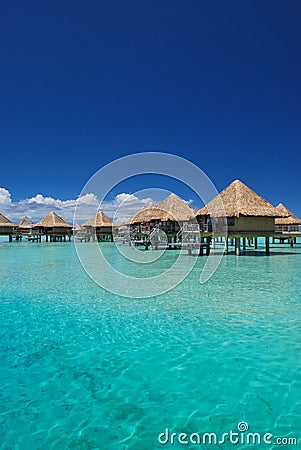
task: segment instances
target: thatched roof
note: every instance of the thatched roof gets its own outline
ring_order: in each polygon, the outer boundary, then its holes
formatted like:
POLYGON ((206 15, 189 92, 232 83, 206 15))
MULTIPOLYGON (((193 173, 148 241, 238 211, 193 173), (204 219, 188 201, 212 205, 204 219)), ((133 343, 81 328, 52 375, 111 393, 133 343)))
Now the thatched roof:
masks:
POLYGON ((0 212, 0 227, 12 227, 15 225, 12 222, 3 215, 0 212))
POLYGON ((81 225, 77 224, 73 227, 74 232, 75 231, 83 231, 84 229, 81 225))
POLYGON ((276 209, 277 211, 282 214, 284 214, 288 217, 284 218, 285 217, 275 219, 275 224, 278 225, 301 225, 301 220, 296 216, 285 206, 281 203, 276 207, 276 209))
POLYGON ((59 216, 54 212, 50 212, 49 214, 44 217, 41 221, 34 225, 34 227, 53 228, 72 228, 72 226, 68 223, 61 217, 59 216))
POLYGON ((112 227, 114 224, 114 222, 107 216, 102 212, 98 212, 96 215, 91 218, 85 223, 82 225, 83 227, 87 226, 98 227, 112 227))
POLYGON ((132 224, 144 222, 150 222, 153 220, 163 221, 164 222, 169 220, 174 221, 187 221, 195 218, 195 211, 184 201, 174 194, 170 194, 170 195, 157 205, 157 206, 152 202, 142 208, 133 216, 127 221, 127 224, 132 224))
POLYGON ((18 224, 19 229, 20 228, 27 229, 31 229, 34 225, 33 221, 28 217, 26 215, 23 219, 22 218, 18 224))
POLYGON ((225 215, 228 217, 253 216, 268 217, 282 217, 283 215, 278 212, 271 204, 239 180, 235 180, 217 196, 197 212, 197 216, 204 215, 210 215, 214 217, 221 217, 225 215))
POLYGON ((156 206, 152 201, 145 206, 143 207, 129 219, 126 222, 126 224, 131 224, 140 223, 144 221, 148 222, 152 220, 161 220, 160 218, 162 213, 156 206))
POLYGON ((188 221, 195 218, 195 211, 183 200, 176 195, 172 193, 166 198, 157 205, 157 208, 163 211, 169 215, 173 217, 178 221, 188 221))

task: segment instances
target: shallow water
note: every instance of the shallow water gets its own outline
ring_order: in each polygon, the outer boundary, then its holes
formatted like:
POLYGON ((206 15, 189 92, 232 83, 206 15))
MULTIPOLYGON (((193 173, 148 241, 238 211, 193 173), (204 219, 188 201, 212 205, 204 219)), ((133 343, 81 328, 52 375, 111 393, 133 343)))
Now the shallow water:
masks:
MULTIPOLYGON (((270 257, 260 253, 237 257, 230 255, 224 257, 218 271, 206 284, 200 285, 198 280, 205 258, 199 258, 191 274, 173 290, 158 297, 139 299, 120 297, 105 291, 93 283, 81 267, 72 243, 6 243, 0 242, 0 332, 1 336, 0 381, 0 449, 128 449, 183 448, 180 443, 160 445, 157 436, 167 428, 173 433, 214 432, 220 436, 231 429, 237 431, 238 422, 247 422, 251 432, 273 433, 273 438, 285 436, 301 439, 301 333, 301 245, 294 248, 272 246, 270 257)), ((235 445, 228 441, 218 445, 188 445, 184 448, 254 448, 240 443, 235 445)), ((105 252, 123 266, 112 244, 100 244, 107 246, 105 252)), ((174 256, 173 252, 166 252, 159 261, 168 268, 174 256)), ((270 444, 267 448, 280 448, 270 444)))

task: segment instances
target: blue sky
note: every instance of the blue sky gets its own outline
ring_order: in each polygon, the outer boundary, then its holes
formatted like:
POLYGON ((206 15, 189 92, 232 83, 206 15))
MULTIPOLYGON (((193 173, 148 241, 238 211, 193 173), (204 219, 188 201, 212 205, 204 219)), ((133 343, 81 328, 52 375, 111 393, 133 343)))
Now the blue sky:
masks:
MULTIPOLYGON (((0 187, 9 191, 0 190, 0 202, 8 202, 8 196, 15 204, 40 195, 61 201, 76 199, 85 183, 96 170, 116 158, 135 152, 148 151, 168 152, 187 158, 204 170, 220 191, 237 177, 274 204, 281 201, 300 216, 301 110, 301 2, 297 1, 160 1, 145 2, 141 1, 63 1, 50 2, 30 1, 2 2, 0 8, 1 69, 0 74, 0 187)), ((122 192, 133 193, 142 184, 131 182, 122 192)), ((176 191, 188 199, 187 192, 176 191)))

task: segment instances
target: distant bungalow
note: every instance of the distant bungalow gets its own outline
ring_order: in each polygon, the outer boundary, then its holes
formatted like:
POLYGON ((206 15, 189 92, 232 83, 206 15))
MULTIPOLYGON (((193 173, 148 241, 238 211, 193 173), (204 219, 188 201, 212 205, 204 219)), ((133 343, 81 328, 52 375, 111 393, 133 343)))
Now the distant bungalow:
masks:
POLYGON ((29 217, 25 216, 25 217, 21 219, 17 225, 16 230, 18 232, 30 232, 34 226, 34 224, 32 220, 29 217))
POLYGON ((9 236, 9 240, 11 243, 15 225, 8 219, 3 215, 0 212, 0 235, 9 236))
MULTIPOLYGON (((170 216, 166 223, 166 230, 167 234, 171 233, 179 232, 184 222, 195 221, 195 210, 188 205, 189 204, 176 195, 172 193, 166 198, 157 205, 157 208, 165 213, 170 216)), ((163 224, 163 230, 165 225, 163 224)))
POLYGON ((165 232, 169 242, 176 242, 177 234, 181 232, 182 226, 184 222, 195 221, 195 211, 183 200, 176 195, 172 193, 157 205, 152 202, 142 208, 127 221, 130 226, 132 232, 136 233, 136 235, 142 239, 149 235, 152 230, 159 229, 165 232))
POLYGON ((33 233, 36 232, 38 236, 45 235, 46 241, 47 243, 49 238, 51 242, 62 241, 66 241, 66 235, 71 241, 72 230, 72 226, 54 212, 51 212, 44 217, 44 218, 34 225, 33 229, 33 233))
POLYGON ((285 206, 281 203, 276 207, 277 211, 282 214, 288 216, 286 217, 282 217, 276 218, 275 223, 275 231, 286 232, 297 232, 301 231, 301 220, 297 217, 285 206))
POLYGON ((113 232, 114 222, 107 216, 102 212, 98 212, 98 213, 81 226, 81 227, 85 229, 88 236, 92 239, 96 238, 98 242, 103 241, 113 241, 113 232))
POLYGON ((33 221, 28 217, 26 216, 20 220, 18 224, 14 227, 14 236, 17 241, 22 240, 23 236, 27 236, 31 235, 34 225, 33 221))
MULTIPOLYGON (((269 254, 269 236, 273 235, 275 231, 275 218, 286 215, 278 211, 270 203, 239 180, 235 180, 216 197, 197 212, 197 217, 201 225, 210 224, 214 220, 226 218, 228 229, 228 235, 231 239, 235 238, 235 251, 238 256, 240 253, 240 238, 243 238, 243 248, 246 248, 246 237, 249 241, 254 238, 255 242, 255 248, 257 248, 257 237, 265 237, 266 241, 266 253, 269 254), (220 206, 220 200, 222 201, 223 209, 220 206)), ((228 238, 226 241, 226 252, 228 249, 228 238)))

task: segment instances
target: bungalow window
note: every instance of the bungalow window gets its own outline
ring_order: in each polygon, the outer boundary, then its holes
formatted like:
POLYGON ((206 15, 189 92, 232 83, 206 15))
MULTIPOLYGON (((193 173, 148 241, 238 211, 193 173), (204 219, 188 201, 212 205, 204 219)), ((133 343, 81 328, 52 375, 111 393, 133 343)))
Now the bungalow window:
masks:
POLYGON ((228 217, 227 220, 227 225, 230 226, 234 226, 235 222, 235 221, 234 217, 228 217))

